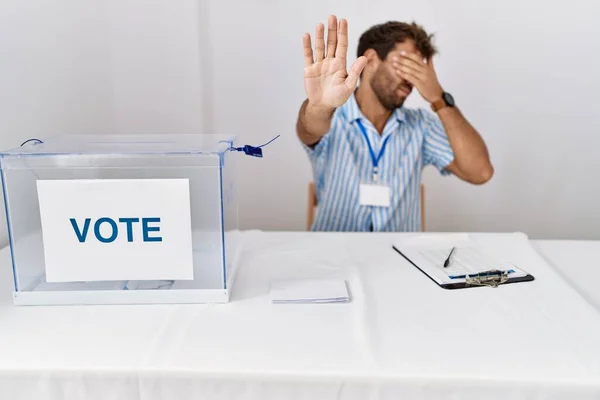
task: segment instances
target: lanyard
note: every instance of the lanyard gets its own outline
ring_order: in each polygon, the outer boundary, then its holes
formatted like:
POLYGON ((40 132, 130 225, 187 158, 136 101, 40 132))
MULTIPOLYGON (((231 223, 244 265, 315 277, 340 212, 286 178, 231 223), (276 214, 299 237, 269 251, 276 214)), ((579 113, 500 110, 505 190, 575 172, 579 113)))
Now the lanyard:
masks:
POLYGON ((378 164, 384 153, 388 140, 391 135, 387 136, 384 140, 382 144, 381 149, 377 157, 376 157, 372 146, 369 140, 367 132, 365 128, 360 119, 358 118, 357 123, 367 143, 370 154, 372 159, 373 165, 373 181, 378 183, 378 164))

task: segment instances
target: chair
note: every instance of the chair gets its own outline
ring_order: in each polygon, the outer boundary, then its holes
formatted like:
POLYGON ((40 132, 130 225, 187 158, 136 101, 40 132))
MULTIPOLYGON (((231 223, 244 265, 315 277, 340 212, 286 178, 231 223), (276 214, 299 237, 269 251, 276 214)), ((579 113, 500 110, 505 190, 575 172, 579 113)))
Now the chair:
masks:
MULTIPOLYGON (((318 203, 314 182, 310 182, 308 189, 307 218, 307 225, 306 227, 307 231, 310 230, 314 220, 318 203)), ((420 189, 421 216, 421 227, 422 231, 425 231, 425 188, 424 184, 420 184, 420 189)))

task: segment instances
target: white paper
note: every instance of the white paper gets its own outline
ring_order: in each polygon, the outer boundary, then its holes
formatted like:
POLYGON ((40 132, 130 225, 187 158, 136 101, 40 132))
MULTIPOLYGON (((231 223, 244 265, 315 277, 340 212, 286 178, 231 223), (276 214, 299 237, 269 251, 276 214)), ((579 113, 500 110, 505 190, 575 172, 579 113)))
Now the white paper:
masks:
POLYGON ((271 290, 270 295, 272 303, 276 304, 285 303, 330 303, 345 302, 349 301, 349 297, 345 280, 338 279, 311 279, 309 280, 294 280, 274 282, 271 286, 271 290))
POLYGON ((193 263, 189 183, 187 179, 107 179, 103 180, 39 180, 37 184, 41 219, 47 282, 76 282, 142 280, 193 280, 193 263), (123 217, 130 220, 120 221, 123 217))
POLYGON ((372 206, 385 207, 389 207, 391 203, 391 194, 389 186, 381 185, 365 184, 361 184, 359 188, 359 201, 360 205, 372 206))
POLYGON ((465 282, 465 275, 471 275, 493 270, 506 271, 510 271, 509 276, 514 277, 525 276, 526 273, 511 262, 493 253, 488 249, 478 244, 461 242, 455 246, 448 243, 440 245, 430 246, 407 246, 398 245, 395 247, 399 250, 425 273, 441 284, 465 282), (444 267, 444 263, 451 251, 453 247, 456 247, 451 257, 448 267, 444 267))
POLYGON ((503 271, 514 270, 515 266, 506 260, 502 260, 485 253, 480 249, 474 246, 460 246, 454 248, 447 267, 443 266, 453 247, 426 249, 419 251, 422 257, 439 268, 443 268, 444 272, 450 277, 461 276, 468 274, 473 274, 493 270, 499 270, 503 271))

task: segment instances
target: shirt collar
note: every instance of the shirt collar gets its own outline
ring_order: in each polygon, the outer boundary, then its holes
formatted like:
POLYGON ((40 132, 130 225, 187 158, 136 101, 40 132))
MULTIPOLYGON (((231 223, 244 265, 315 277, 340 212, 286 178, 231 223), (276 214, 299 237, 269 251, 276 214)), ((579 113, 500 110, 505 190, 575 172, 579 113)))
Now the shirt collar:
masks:
MULTIPOLYGON (((356 120, 361 119, 365 121, 367 120, 361 111, 355 97, 355 93, 352 94, 346 103, 342 106, 342 110, 345 115, 347 119, 350 123, 354 123, 356 120)), ((399 107, 394 110, 394 115, 397 121, 402 122, 406 120, 405 112, 403 107, 399 107)))

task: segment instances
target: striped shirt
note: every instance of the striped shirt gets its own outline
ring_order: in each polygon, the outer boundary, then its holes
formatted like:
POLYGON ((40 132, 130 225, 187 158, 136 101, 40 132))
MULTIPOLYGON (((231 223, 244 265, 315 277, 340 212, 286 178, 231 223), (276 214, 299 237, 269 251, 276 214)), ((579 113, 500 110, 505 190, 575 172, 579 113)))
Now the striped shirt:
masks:
POLYGON ((303 145, 311 161, 318 202, 318 206, 312 230, 317 231, 421 231, 420 186, 423 167, 433 165, 444 175, 450 174, 445 168, 450 164, 454 156, 442 124, 437 116, 423 109, 407 109, 403 107, 396 109, 387 122, 381 136, 373 125, 361 112, 353 94, 346 103, 335 111, 329 132, 313 147, 303 145), (390 207, 365 206, 359 203, 359 184, 373 182, 373 163, 365 137, 358 124, 359 118, 364 126, 375 155, 379 154, 382 144, 389 137, 385 150, 378 164, 378 183, 390 186, 391 196, 390 207))

